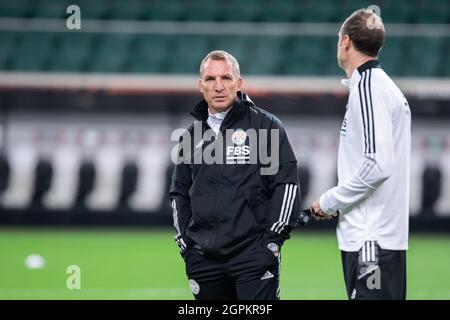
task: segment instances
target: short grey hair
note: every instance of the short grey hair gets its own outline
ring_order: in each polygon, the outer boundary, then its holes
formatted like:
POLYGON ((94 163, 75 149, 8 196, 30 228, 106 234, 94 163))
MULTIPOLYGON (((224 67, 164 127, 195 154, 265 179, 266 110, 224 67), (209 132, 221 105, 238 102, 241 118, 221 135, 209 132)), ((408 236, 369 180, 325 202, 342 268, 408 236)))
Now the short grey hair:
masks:
POLYGON ((231 63, 234 75, 238 78, 240 78, 240 69, 239 64, 237 60, 234 56, 227 52, 222 50, 214 50, 207 54, 205 58, 201 62, 199 70, 200 76, 202 75, 202 72, 204 64, 209 60, 225 60, 231 63))

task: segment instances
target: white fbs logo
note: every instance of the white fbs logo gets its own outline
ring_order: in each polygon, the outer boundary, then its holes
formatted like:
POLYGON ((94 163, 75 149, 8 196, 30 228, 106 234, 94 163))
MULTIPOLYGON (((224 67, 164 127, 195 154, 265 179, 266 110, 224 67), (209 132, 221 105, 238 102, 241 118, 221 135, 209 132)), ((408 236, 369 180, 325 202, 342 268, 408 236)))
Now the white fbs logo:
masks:
POLYGON ((226 154, 227 158, 227 163, 243 163, 242 161, 250 160, 250 148, 248 145, 244 145, 246 141, 247 135, 245 131, 241 129, 237 129, 232 135, 231 141, 232 139, 233 146, 227 146, 227 150, 226 154))

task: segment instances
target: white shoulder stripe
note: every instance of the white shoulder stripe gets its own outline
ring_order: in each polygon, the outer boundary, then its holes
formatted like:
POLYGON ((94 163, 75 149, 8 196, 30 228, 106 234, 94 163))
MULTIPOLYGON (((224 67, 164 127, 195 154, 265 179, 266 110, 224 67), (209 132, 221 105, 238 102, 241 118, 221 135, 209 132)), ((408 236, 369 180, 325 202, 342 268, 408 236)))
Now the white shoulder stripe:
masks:
POLYGON ((364 154, 372 154, 376 152, 375 145, 375 132, 374 119, 372 99, 371 88, 371 69, 370 69, 362 73, 358 86, 360 107, 361 111, 361 115, 363 124, 364 140, 364 154))

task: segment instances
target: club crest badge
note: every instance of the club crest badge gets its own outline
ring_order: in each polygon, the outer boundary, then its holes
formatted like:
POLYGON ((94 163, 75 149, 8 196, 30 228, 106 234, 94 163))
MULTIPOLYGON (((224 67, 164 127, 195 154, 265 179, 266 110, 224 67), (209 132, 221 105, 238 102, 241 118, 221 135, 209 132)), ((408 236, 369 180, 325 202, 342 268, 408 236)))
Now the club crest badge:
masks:
POLYGON ((232 140, 233 144, 238 145, 242 145, 245 143, 247 136, 246 132, 245 131, 241 129, 237 129, 232 135, 232 140))
POLYGON ((197 295, 200 291, 200 287, 198 283, 194 280, 193 279, 189 279, 189 284, 190 288, 194 295, 197 295))

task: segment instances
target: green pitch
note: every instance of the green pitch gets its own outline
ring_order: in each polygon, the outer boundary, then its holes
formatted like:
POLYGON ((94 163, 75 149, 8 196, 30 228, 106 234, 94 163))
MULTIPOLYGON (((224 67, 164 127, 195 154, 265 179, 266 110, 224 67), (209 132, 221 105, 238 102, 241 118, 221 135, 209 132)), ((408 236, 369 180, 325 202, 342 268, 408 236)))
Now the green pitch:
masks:
MULTIPOLYGON (((0 299, 192 299, 184 269, 184 265, 173 240, 173 232, 166 230, 81 230, 73 231, 65 230, 13 229, 1 228, 0 233, 0 299), (81 271, 80 277, 81 289, 68 290, 66 284, 67 280, 71 275, 66 273, 69 265, 78 265, 81 271), (42 269, 31 269, 26 267, 25 258, 32 254, 38 254, 44 258, 45 262, 42 269)), ((283 248, 281 282, 281 299, 346 299, 339 254, 334 233, 304 233, 296 232, 283 248)), ((430 236, 412 234, 410 238, 410 249, 408 253, 408 299, 450 299, 450 235, 430 236)))

